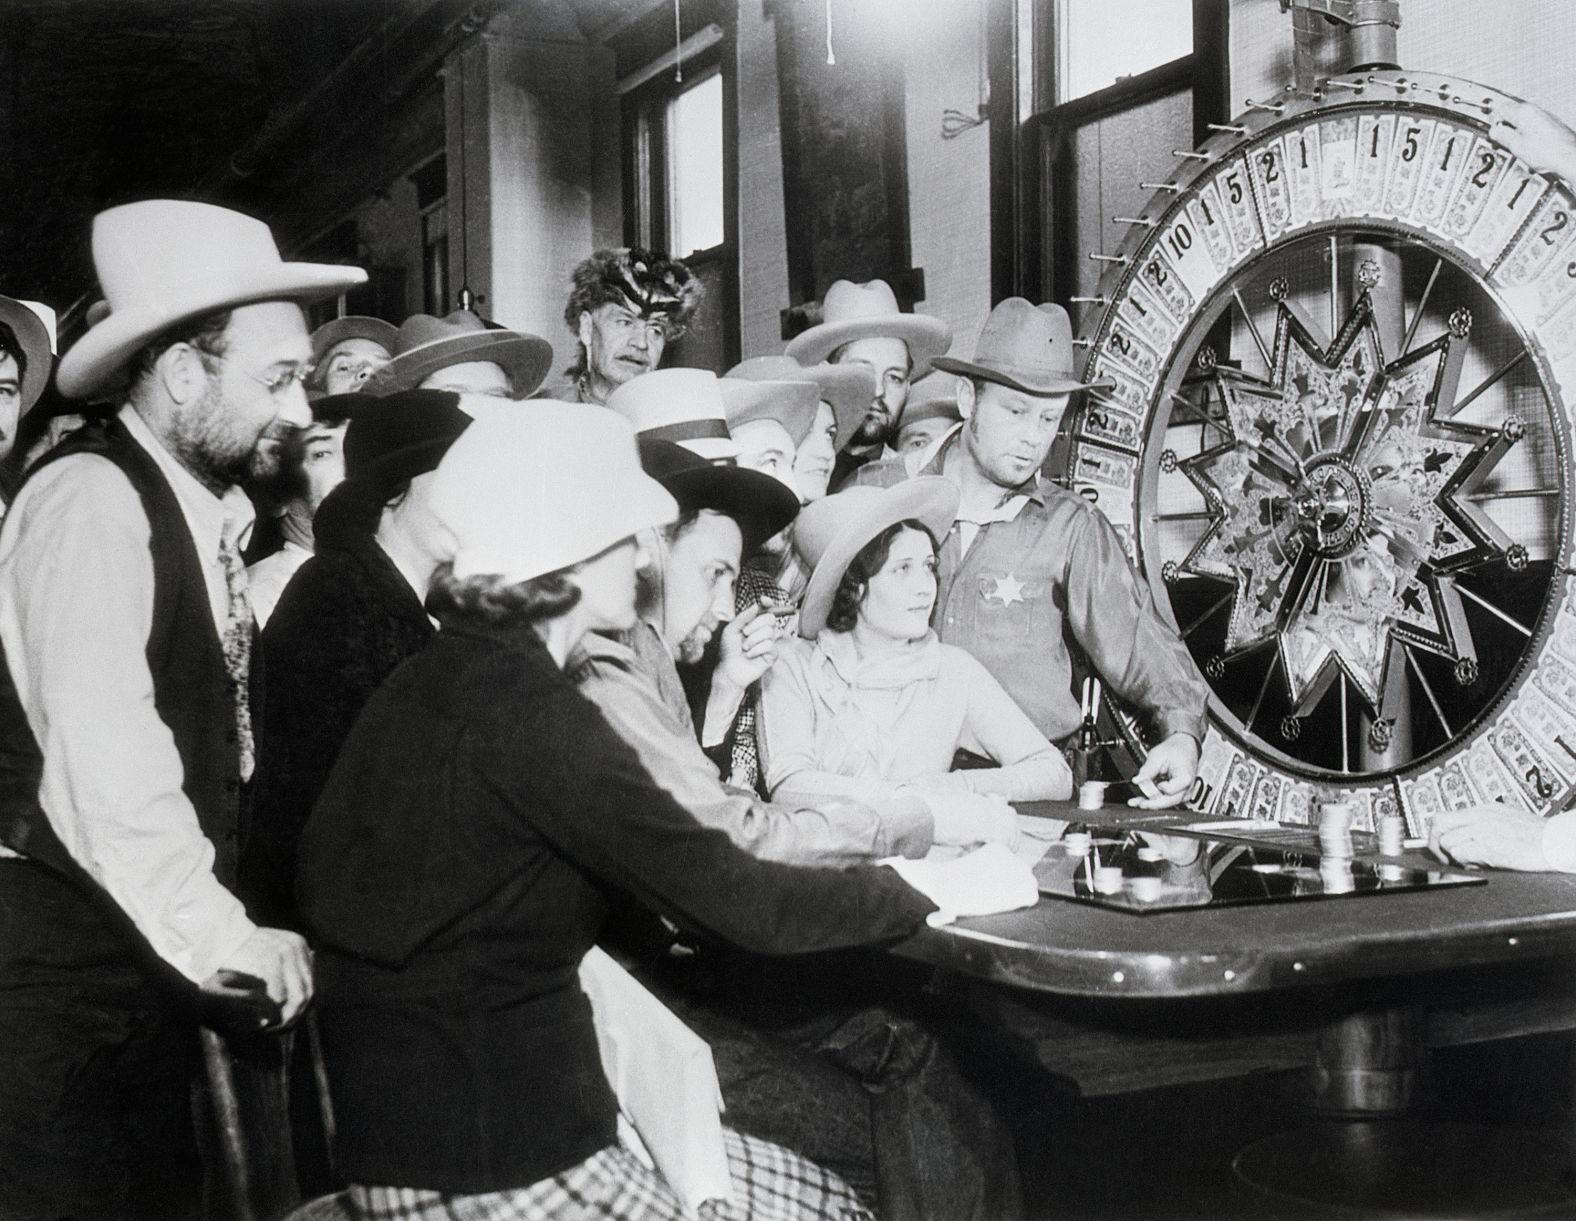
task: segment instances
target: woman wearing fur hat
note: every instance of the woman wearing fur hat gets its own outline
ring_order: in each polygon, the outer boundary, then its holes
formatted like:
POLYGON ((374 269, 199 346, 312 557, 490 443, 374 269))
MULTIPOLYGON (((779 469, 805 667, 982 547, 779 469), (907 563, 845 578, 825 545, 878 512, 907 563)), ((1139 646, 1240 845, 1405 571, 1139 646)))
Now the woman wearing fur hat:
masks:
MULTIPOLYGON (((543 403, 537 411, 482 419, 452 446, 437 470, 431 504, 456 537, 454 559, 437 574, 430 604, 444 625, 432 643, 374 694, 350 735, 303 840, 299 900, 318 947, 320 1022, 352 1212, 361 1217, 682 1217, 682 1205, 667 1182, 617 1141, 617 1102, 603 1073, 591 1013, 576 971, 602 929, 614 888, 759 952, 801 951, 902 937, 923 923, 936 904, 883 865, 841 871, 798 869, 756 861, 675 804, 563 672, 567 657, 587 632, 628 629, 636 619, 637 532, 675 519, 676 501, 640 470, 630 426, 613 414, 543 403)), ((730 1136, 733 1204, 722 1216, 835 1217, 865 1215, 843 1183, 783 1149, 730 1136)), ((947 912, 958 910, 957 876, 903 862, 947 912)), ((1019 891, 1028 872, 1007 856, 989 885, 1019 891)))
POLYGON ((564 401, 605 405, 613 390, 636 377, 658 368, 667 345, 682 336, 701 300, 701 283, 681 261, 638 247, 601 249, 576 266, 563 318, 577 341, 577 360, 566 372, 566 382, 550 387, 542 397, 564 401))

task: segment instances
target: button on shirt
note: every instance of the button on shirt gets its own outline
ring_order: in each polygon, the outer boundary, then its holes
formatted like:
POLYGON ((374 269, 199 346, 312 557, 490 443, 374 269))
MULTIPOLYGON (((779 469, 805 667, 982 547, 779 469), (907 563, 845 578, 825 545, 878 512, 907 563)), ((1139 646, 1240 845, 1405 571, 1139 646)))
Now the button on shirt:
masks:
MULTIPOLYGON (((111 461, 92 455, 77 455, 49 464, 28 480, 0 529, 0 635, 19 696, 44 758, 39 801, 60 841, 127 914, 160 957, 194 982, 208 978, 255 930, 239 902, 213 875, 214 852, 183 789, 183 768, 173 736, 155 710, 153 680, 144 654, 152 621, 154 586, 149 523, 136 492, 111 461)), ((226 515, 251 524, 252 506, 238 487, 217 498, 179 464, 129 405, 118 419, 157 465, 177 499, 200 560, 216 633, 222 632, 229 604, 219 545, 226 515)))
MULTIPOLYGON (((1109 687, 1150 717, 1160 738, 1182 731, 1204 740, 1207 687, 1177 633, 1161 618, 1148 591, 1137 578, 1109 521, 1083 498, 1036 478, 1008 497, 983 521, 956 521, 941 545, 934 626, 942 641, 962 648, 981 661, 1049 739, 1056 742, 1077 730, 1082 714, 1073 696, 1071 662, 1063 632, 1069 631, 1109 687)), ((923 464, 892 460, 864 468, 855 482, 888 487, 916 474, 939 475, 959 436, 957 428, 946 440, 920 454, 923 464)))

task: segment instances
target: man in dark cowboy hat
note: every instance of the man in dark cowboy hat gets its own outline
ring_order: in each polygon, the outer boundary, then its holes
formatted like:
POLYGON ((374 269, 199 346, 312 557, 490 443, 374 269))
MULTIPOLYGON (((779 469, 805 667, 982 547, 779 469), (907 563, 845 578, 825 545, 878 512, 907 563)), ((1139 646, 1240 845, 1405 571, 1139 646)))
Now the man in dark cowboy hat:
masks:
POLYGON ((638 376, 658 368, 667 345, 682 335, 701 299, 701 284, 681 261, 638 247, 600 249, 575 267, 564 319, 577 341, 577 360, 566 372, 566 381, 551 387, 540 397, 605 405, 614 389, 638 376))
POLYGON ((361 269, 283 261, 264 223, 210 204, 155 200, 110 209, 94 218, 92 255, 108 311, 62 358, 57 380, 65 397, 124 403, 116 416, 69 439, 29 475, 0 532, 0 633, 7 669, 0 684, 0 962, 0 1213, 8 1217, 181 1218, 193 1214, 199 1187, 189 1094, 198 993, 256 991, 257 1023, 295 1017, 312 993, 309 954, 300 936, 254 924, 233 891, 241 814, 256 764, 249 690, 254 629, 239 550, 253 513, 238 481, 271 473, 287 435, 310 420, 302 381, 312 365, 302 306, 365 282, 361 269))
POLYGON ((934 365, 958 376, 957 403, 963 422, 937 446, 861 470, 857 482, 888 486, 915 474, 944 475, 962 490, 958 517, 941 545, 934 626, 942 640, 964 648, 982 661, 1051 741, 1065 740, 1082 719, 1071 689, 1071 661, 1063 632, 1069 632, 1110 687, 1149 716, 1156 741, 1138 775, 1156 782, 1161 794, 1140 804, 1169 807, 1183 801, 1195 775, 1205 726, 1206 685, 1174 628, 1164 620, 1135 575, 1111 524, 1086 499, 1044 481, 1040 470, 1072 394, 1089 387, 1075 374, 1070 321, 1064 309, 1011 297, 993 309, 982 329, 973 362, 944 356, 934 365))

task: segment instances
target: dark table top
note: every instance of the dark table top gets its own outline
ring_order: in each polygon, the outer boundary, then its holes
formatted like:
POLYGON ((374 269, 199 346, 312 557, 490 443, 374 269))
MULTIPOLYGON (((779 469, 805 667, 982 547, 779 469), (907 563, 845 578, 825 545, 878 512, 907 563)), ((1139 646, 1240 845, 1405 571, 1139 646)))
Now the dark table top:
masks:
MULTIPOLYGON (((898 952, 979 978, 1065 996, 1154 998, 1219 996, 1576 955, 1576 875, 1491 873, 1486 885, 1136 915, 1045 896, 1034 908, 925 930, 902 945, 898 952)), ((1022 808, 1029 813, 1115 825, 1126 817, 1118 808, 1092 814, 1050 803, 1022 808)), ((1153 819, 1138 824, 1158 830, 1153 819)))

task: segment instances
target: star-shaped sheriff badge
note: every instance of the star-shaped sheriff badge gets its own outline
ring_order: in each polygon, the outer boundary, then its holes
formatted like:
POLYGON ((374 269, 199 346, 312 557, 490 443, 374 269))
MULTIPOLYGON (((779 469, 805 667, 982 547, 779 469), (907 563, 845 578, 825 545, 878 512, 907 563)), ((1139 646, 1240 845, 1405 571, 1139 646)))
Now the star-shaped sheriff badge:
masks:
POLYGON ((1023 594, 1024 584, 1010 572, 1003 576, 994 578, 994 584, 986 599, 999 599, 1004 608, 1016 602, 1026 601, 1023 594))
POLYGON ((1185 571, 1235 584, 1224 652, 1231 654, 1275 641, 1295 716, 1309 713, 1340 672, 1379 718, 1395 715, 1384 707, 1387 678, 1399 675, 1405 645, 1420 647, 1452 659, 1463 677, 1476 673, 1476 656, 1455 576, 1494 559, 1517 569, 1526 564, 1526 550, 1515 544, 1472 499, 1503 455, 1524 435, 1524 425, 1512 415, 1498 429, 1457 421, 1457 389, 1472 317, 1464 308, 1454 312, 1444 333, 1387 363, 1369 295, 1379 278, 1372 262, 1358 272, 1362 291, 1338 335, 1327 347, 1311 322, 1287 299, 1284 279, 1271 284, 1278 318, 1267 382, 1223 367, 1214 370, 1228 440, 1179 463, 1206 500, 1211 525, 1180 567, 1185 571))

